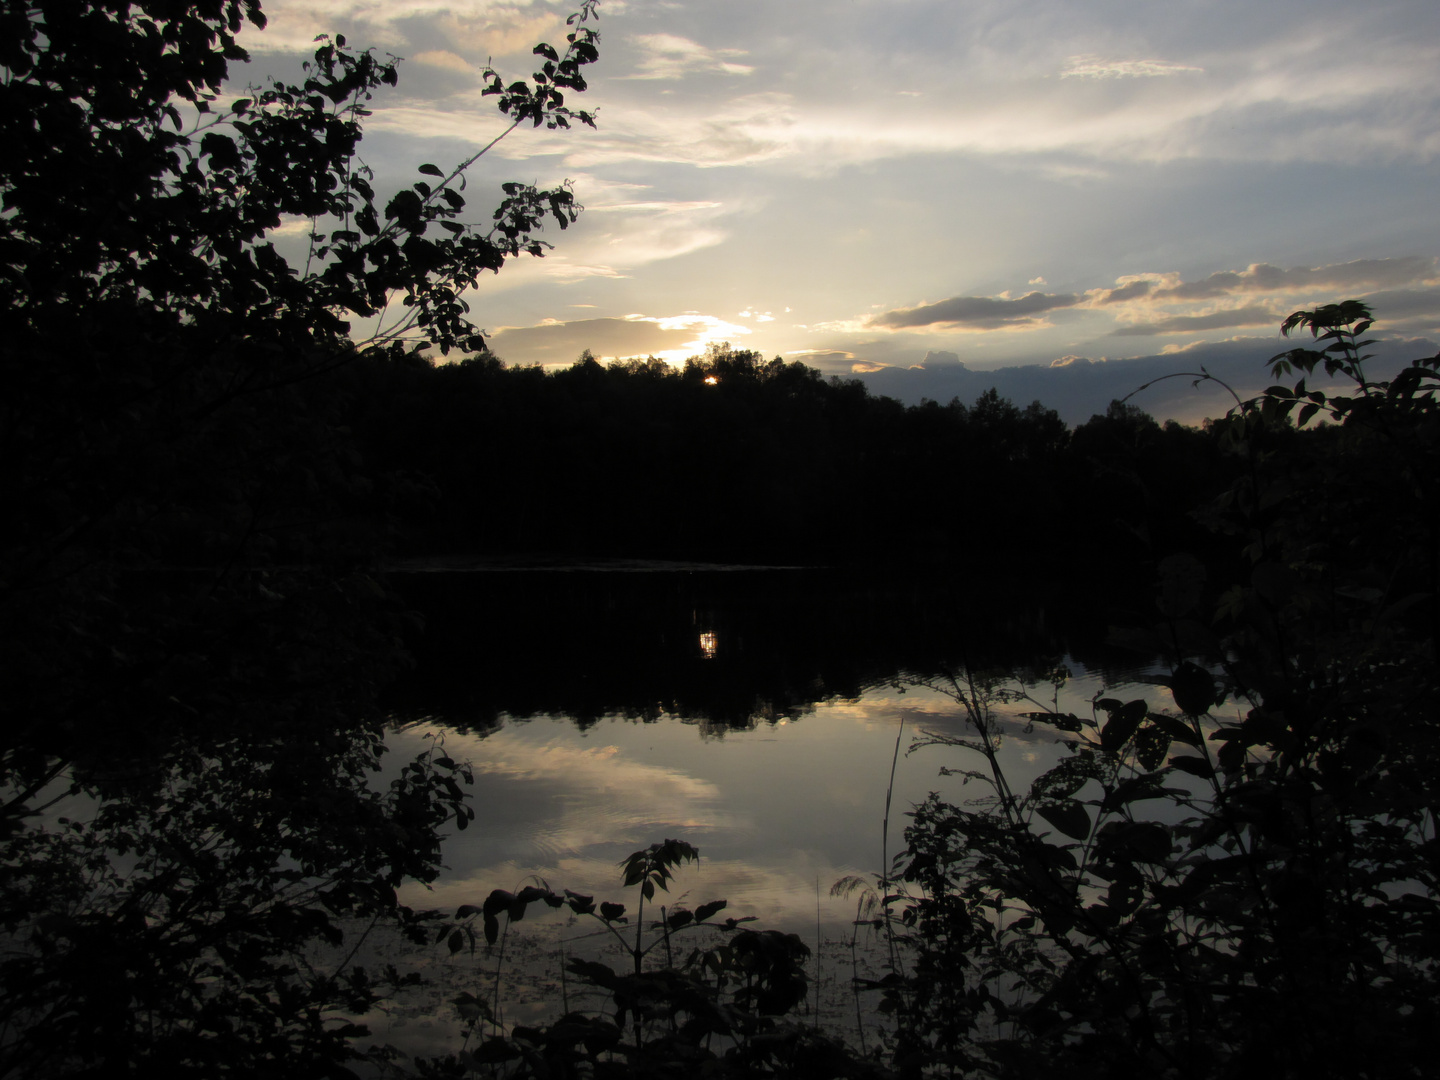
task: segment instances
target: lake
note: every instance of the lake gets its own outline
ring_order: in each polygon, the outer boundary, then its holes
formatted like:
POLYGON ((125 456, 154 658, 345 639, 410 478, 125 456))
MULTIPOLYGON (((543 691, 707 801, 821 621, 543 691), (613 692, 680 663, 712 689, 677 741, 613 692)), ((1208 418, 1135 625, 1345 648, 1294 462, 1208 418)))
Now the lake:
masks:
MULTIPOLYGON (((857 875, 870 882, 902 844, 907 809, 932 790, 955 802, 987 795, 984 784, 940 771, 983 766, 956 747, 910 748, 927 734, 961 739, 971 732, 960 704, 932 684, 960 665, 1016 673, 1035 700, 1004 704, 1004 764, 1011 782, 1021 789, 1065 754, 1053 728, 1029 726, 1022 714, 1053 706, 1085 716, 1102 693, 1169 705, 1164 689, 1142 682, 1150 660, 1106 651, 1092 610, 1061 616, 1056 606, 982 598, 972 589, 823 571, 641 565, 402 574, 399 587, 425 614, 428 626, 415 671, 397 690, 391 747, 402 760, 440 739, 449 755, 473 763, 475 822, 445 841, 446 873, 429 889, 412 885, 401 895, 412 907, 452 909, 535 881, 635 907, 636 896, 620 888, 619 862, 631 852, 672 836, 697 846, 702 861, 679 872, 665 904, 728 900, 726 915, 757 917, 756 927, 798 933, 819 955, 810 972, 819 979, 821 1019, 844 1027, 853 959, 874 976, 884 960, 874 942, 852 954, 857 895, 832 896, 834 883, 857 875), (1071 675, 1057 691, 1046 675, 1063 665, 1071 675)), ((514 928, 530 964, 503 995, 513 1017, 533 1019, 560 1006, 559 954, 599 949, 595 921, 535 916, 514 928)), ((461 954, 442 983, 453 991, 475 966, 461 954)))

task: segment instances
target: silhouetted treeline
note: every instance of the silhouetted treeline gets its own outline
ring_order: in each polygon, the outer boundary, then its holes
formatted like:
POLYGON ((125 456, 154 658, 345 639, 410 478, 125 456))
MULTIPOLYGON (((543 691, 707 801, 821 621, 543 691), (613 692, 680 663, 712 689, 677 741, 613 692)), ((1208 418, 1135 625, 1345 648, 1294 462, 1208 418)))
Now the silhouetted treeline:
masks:
POLYGON ((410 478, 409 495, 397 504, 402 554, 550 554, 695 559, 776 564, 869 563, 1062 575, 1130 565, 1149 551, 1201 543, 1201 533, 1188 514, 1228 485, 1230 470, 1215 440, 1200 430, 1157 423, 1135 408, 1118 404, 1073 432, 1039 401, 1021 408, 989 392, 971 404, 926 402, 913 408, 870 393, 859 380, 828 379, 805 365, 714 346, 679 370, 653 358, 601 365, 587 354, 566 370, 508 367, 489 356, 436 366, 414 359, 357 365, 351 376, 352 425, 371 470, 410 478))

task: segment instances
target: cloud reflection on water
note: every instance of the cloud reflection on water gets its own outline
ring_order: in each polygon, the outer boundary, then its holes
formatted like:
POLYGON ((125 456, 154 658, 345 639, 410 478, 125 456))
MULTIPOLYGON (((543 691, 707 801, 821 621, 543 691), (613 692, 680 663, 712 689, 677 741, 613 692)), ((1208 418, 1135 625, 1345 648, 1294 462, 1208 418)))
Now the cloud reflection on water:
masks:
MULTIPOLYGON (((813 931, 817 915, 838 934, 853 916, 853 901, 831 900, 829 886, 847 874, 871 875, 882 865, 882 822, 897 732, 901 737, 886 854, 892 856, 901 846, 906 810, 933 789, 957 802, 989 794, 982 782, 938 774, 941 768, 982 768, 958 748, 932 747, 908 753, 912 738, 927 732, 954 737, 974 735, 957 703, 933 689, 882 686, 855 698, 816 704, 814 712, 793 723, 771 723, 709 739, 667 716, 648 724, 611 716, 584 732, 563 716, 510 720, 487 738, 451 734, 445 749, 474 764, 476 823, 444 845, 448 872, 428 895, 415 886, 406 901, 425 907, 473 903, 494 888, 512 888, 534 874, 552 886, 634 903, 619 887, 618 862, 631 851, 669 837, 688 840, 701 850, 701 866, 680 871, 669 904, 689 892, 691 905, 722 897, 730 901, 729 915, 759 915, 764 926, 813 931)), ((1042 707, 1033 701, 1003 706, 1002 753, 1012 784, 1023 789, 1065 753, 1053 728, 1028 725, 1022 714, 1042 707)), ((1087 716, 1101 682, 1080 672, 1063 690, 1059 707, 1087 716)), ((425 732, 417 728, 391 736, 401 758, 418 751, 425 732)), ((1145 696, 1156 706, 1164 704, 1153 687, 1114 690, 1123 697, 1145 696)), ((1034 692, 1044 701, 1049 686, 1034 692)))

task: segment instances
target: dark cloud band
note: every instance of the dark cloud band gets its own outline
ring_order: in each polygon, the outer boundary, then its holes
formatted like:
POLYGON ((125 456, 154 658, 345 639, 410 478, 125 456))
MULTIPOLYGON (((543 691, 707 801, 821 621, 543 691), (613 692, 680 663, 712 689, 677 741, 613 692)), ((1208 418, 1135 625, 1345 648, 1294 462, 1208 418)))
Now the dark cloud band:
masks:
POLYGON ((1228 328, 1277 324, 1282 316, 1263 307, 1252 305, 1247 307, 1197 316, 1177 316, 1151 322, 1122 327, 1112 332, 1110 336, 1121 337, 1193 332, 1228 328))
POLYGON ((932 304, 886 312, 871 318, 871 325, 895 329, 913 328, 934 325, 951 325, 981 328, 999 328, 1011 325, 1024 325, 1046 311, 1075 306, 1081 298, 1073 294, 1047 294, 1036 291, 1014 299, 987 297, 955 297, 932 304))
POLYGON ((1293 267, 1286 270, 1268 263, 1252 263, 1243 271, 1219 271, 1199 280, 1163 287, 1158 279, 1140 279, 1105 292, 1098 303, 1107 304, 1145 297, 1158 302, 1200 301, 1238 293, 1276 292, 1320 287, 1347 290, 1371 288, 1391 288, 1430 277, 1435 271, 1435 259, 1415 256, 1385 259, 1364 259, 1316 267, 1293 267))

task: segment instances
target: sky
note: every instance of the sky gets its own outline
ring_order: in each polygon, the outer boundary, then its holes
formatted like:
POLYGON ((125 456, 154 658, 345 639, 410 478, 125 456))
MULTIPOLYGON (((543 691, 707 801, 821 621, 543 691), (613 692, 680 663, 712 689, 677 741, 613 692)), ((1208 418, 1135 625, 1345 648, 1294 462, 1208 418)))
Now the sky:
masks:
MULTIPOLYGON (((468 297, 495 354, 512 364, 568 365, 586 348, 602 359, 652 355, 678 363, 716 341, 802 362, 906 401, 972 399, 992 385, 1021 405, 1037 398, 1075 423, 1163 375, 1131 400, 1156 416, 1193 422, 1233 402, 1221 386, 1178 374, 1210 372, 1243 396, 1269 384, 1264 360, 1290 346, 1277 331, 1287 313, 1347 298, 1366 299, 1377 313, 1377 372, 1440 350, 1440 5, 1431 0, 1267 0, 601 0, 599 58, 574 106, 597 111, 597 130, 516 130, 470 170, 467 199, 509 180, 571 184, 585 211, 542 260, 522 256, 468 297)), ((493 99, 479 95, 487 60, 509 78, 529 75, 536 41, 562 42, 571 0, 265 0, 270 26, 241 37, 254 61, 244 78, 288 69, 326 32, 403 58, 398 88, 375 98, 360 153, 384 189, 413 181, 417 164, 456 165, 504 129, 493 99)))

